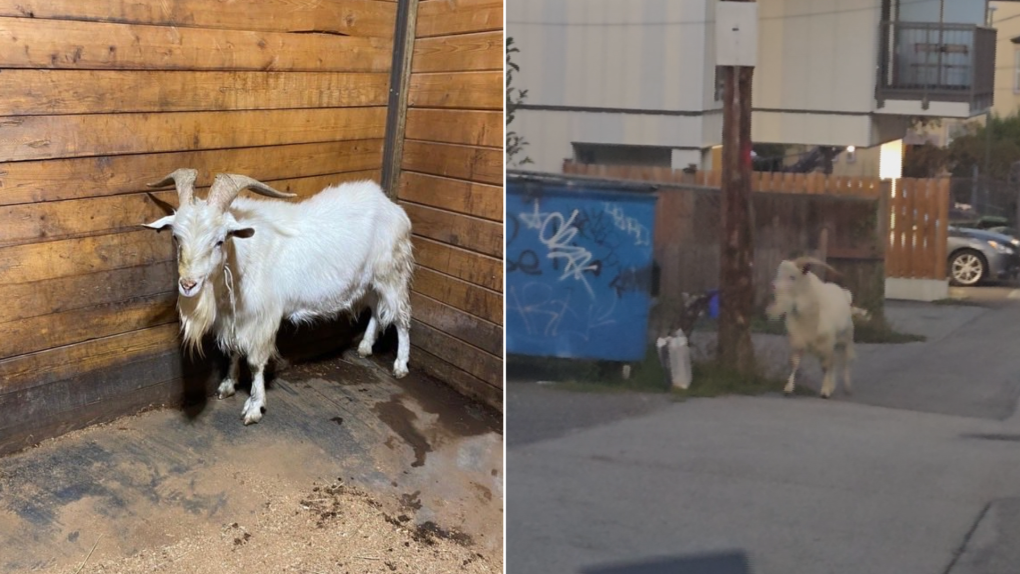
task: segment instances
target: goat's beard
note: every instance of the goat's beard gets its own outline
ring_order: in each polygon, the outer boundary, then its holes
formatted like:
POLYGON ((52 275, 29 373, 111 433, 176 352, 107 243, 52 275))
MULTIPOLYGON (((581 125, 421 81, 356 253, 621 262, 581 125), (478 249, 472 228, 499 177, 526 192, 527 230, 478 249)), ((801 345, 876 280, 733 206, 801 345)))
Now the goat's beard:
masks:
POLYGON ((178 308, 183 336, 183 345, 189 353, 197 352, 200 357, 204 356, 202 344, 202 340, 205 334, 212 330, 217 316, 217 300, 214 287, 214 283, 211 277, 206 280, 197 294, 192 297, 178 297, 178 308))

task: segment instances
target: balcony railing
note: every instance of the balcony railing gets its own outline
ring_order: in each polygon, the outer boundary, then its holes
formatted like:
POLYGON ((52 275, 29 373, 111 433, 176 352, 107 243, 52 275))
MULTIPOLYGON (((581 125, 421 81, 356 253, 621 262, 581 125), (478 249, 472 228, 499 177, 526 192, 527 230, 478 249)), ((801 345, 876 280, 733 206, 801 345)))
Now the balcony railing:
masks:
POLYGON ((881 22, 876 99, 882 108, 885 100, 921 100, 926 110, 928 101, 969 103, 972 112, 988 109, 993 103, 995 65, 996 30, 968 24, 950 24, 895 22, 881 22))

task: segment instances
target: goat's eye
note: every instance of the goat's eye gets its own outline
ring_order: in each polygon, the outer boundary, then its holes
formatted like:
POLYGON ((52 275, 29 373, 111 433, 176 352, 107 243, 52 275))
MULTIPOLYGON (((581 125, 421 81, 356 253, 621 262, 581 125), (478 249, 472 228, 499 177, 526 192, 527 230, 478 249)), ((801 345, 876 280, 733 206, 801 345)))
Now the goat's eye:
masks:
POLYGON ((217 247, 219 247, 223 245, 224 241, 225 240, 220 240, 214 245, 217 247))

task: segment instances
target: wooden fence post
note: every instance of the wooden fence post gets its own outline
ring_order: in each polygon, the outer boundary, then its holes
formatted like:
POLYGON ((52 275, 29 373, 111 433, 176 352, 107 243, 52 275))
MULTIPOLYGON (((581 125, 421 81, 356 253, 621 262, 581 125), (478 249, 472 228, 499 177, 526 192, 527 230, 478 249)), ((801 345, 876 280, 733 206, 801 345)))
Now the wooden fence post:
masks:
POLYGON ((947 276, 947 256, 948 228, 950 193, 950 182, 949 178, 942 178, 939 183, 936 195, 938 203, 937 216, 937 224, 935 244, 935 279, 945 279, 947 276))

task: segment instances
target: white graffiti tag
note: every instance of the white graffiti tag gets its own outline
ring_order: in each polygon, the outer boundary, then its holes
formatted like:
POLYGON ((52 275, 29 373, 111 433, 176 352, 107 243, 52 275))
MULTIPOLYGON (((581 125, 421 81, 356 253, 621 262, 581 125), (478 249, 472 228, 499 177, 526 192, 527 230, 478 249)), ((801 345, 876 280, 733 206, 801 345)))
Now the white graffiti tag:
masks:
POLYGON ((604 202, 604 211, 612 217, 617 228, 623 231, 634 238, 636 246, 647 245, 651 245, 650 231, 635 218, 626 216, 622 207, 612 203, 604 202))
POLYGON ((518 313, 524 324, 525 335, 531 338, 544 339, 569 336, 588 341, 595 330, 615 324, 616 297, 610 298, 607 304, 602 305, 595 302, 574 308, 571 292, 557 296, 550 285, 531 283, 523 286, 519 294, 514 286, 509 286, 506 300, 508 313, 518 313), (560 329, 567 318, 568 328, 560 329))
POLYGON ((588 272, 599 272, 600 266, 596 263, 592 263, 593 256, 589 250, 581 246, 571 244, 579 232, 574 225, 574 221, 578 214, 578 210, 574 209, 569 218, 565 218, 562 213, 554 212, 545 213, 540 211, 537 200, 532 213, 520 213, 520 219, 527 229, 537 229, 539 239, 549 250, 547 258, 564 260, 564 269, 559 279, 573 278, 583 284, 591 297, 596 297, 584 273, 588 272))

